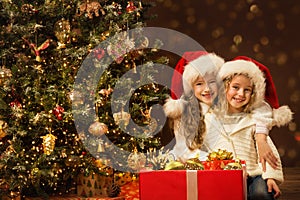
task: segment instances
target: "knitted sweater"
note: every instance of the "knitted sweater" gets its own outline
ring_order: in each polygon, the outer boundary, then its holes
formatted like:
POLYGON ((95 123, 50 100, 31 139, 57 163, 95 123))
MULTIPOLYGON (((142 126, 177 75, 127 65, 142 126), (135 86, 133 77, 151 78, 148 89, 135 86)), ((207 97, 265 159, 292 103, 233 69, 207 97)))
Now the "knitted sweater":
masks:
MULTIPOLYGON (((247 172, 249 176, 262 175, 263 179, 273 178, 279 183, 283 182, 283 175, 281 161, 277 170, 273 169, 267 162, 266 165, 266 172, 263 172, 261 166, 259 162, 255 139, 254 134, 255 134, 256 122, 253 118, 251 114, 241 113, 237 115, 229 116, 223 116, 219 120, 213 112, 209 112, 205 115, 206 119, 206 124, 208 133, 204 139, 204 146, 210 151, 216 151, 219 149, 225 149, 228 151, 233 152, 235 157, 246 161, 246 166, 247 172)), ((276 157, 280 161, 279 153, 276 148, 270 137, 267 137, 267 141, 276 157)))

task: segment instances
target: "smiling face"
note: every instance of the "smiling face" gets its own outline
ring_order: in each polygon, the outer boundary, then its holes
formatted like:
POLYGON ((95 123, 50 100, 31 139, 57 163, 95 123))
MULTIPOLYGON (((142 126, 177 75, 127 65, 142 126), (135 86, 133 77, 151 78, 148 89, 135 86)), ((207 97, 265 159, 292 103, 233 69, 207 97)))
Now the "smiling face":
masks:
POLYGON ((196 80, 193 85, 194 93, 198 100, 210 106, 214 103, 213 102, 217 95, 218 90, 217 89, 216 75, 213 73, 209 73, 211 74, 207 74, 203 77, 199 76, 196 80))
POLYGON ((226 91, 226 97, 228 104, 228 110, 230 113, 234 113, 243 112, 248 103, 250 102, 252 93, 253 93, 253 85, 248 77, 244 75, 237 75, 232 78, 232 79, 227 86, 226 91))

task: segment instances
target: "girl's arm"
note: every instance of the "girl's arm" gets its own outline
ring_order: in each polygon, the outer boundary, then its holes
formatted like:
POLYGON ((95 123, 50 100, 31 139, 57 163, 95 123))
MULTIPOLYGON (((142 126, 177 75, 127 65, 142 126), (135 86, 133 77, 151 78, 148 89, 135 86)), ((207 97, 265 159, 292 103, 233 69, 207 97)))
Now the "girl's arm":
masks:
POLYGON ((262 165, 264 172, 266 169, 266 163, 267 161, 270 165, 270 166, 276 169, 277 167, 278 160, 274 154, 266 139, 269 133, 269 130, 272 128, 274 120, 273 119, 273 114, 272 109, 268 104, 264 102, 260 107, 255 109, 252 113, 253 119, 254 119, 256 123, 256 127, 255 138, 257 142, 258 152, 260 161, 262 165))

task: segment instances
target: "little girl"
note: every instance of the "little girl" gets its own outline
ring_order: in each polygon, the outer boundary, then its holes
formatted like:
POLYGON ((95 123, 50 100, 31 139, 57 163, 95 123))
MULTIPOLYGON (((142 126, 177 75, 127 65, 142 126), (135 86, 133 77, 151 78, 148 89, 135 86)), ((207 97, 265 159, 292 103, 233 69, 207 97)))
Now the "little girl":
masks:
POLYGON ((253 117, 252 111, 261 106, 264 102, 265 88, 265 79, 261 70, 251 61, 239 60, 226 62, 220 69, 219 74, 224 83, 224 91, 220 92, 218 105, 215 110, 215 114, 211 117, 216 119, 214 126, 219 123, 219 127, 218 131, 208 133, 204 141, 204 145, 211 151, 215 151, 219 149, 225 149, 234 153, 235 157, 246 161, 246 168, 248 174, 247 183, 249 200, 272 199, 279 197, 281 192, 277 184, 283 182, 283 173, 280 158, 277 149, 269 137, 267 137, 267 141, 278 161, 277 169, 275 169, 266 164, 266 170, 263 171, 259 162, 259 155, 255 138, 256 121, 253 117))
MULTIPOLYGON (((183 92, 181 98, 176 100, 170 99, 164 104, 164 110, 167 116, 173 119, 173 125, 172 126, 176 142, 171 152, 176 159, 184 160, 200 155, 200 159, 205 160, 207 153, 200 150, 206 130, 204 115, 209 110, 217 96, 218 92, 218 87, 217 76, 219 68, 224 64, 224 59, 213 53, 201 52, 197 52, 200 56, 191 61, 186 65, 182 76, 183 92)), ((182 93, 182 90, 178 91, 182 93)))

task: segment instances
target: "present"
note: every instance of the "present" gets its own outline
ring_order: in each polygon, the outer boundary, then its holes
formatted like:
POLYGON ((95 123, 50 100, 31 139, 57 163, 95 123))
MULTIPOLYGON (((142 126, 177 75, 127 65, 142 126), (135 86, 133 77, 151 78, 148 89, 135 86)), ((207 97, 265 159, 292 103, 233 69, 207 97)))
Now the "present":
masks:
POLYGON ((244 168, 237 170, 169 170, 147 171, 140 172, 139 180, 140 182, 140 200, 173 200, 180 200, 220 200, 226 199, 237 200, 246 200, 246 173, 244 168), (228 182, 230 179, 230 185, 228 182))
POLYGON ((113 176, 97 174, 98 173, 93 173, 88 176, 86 176, 83 174, 79 174, 77 181, 77 195, 83 197, 108 197, 108 189, 113 183, 113 176))
POLYGON ((139 182, 138 180, 134 180, 134 181, 128 183, 122 186, 121 185, 121 189, 120 196, 124 196, 126 199, 127 200, 137 200, 141 199, 139 197, 139 182))

